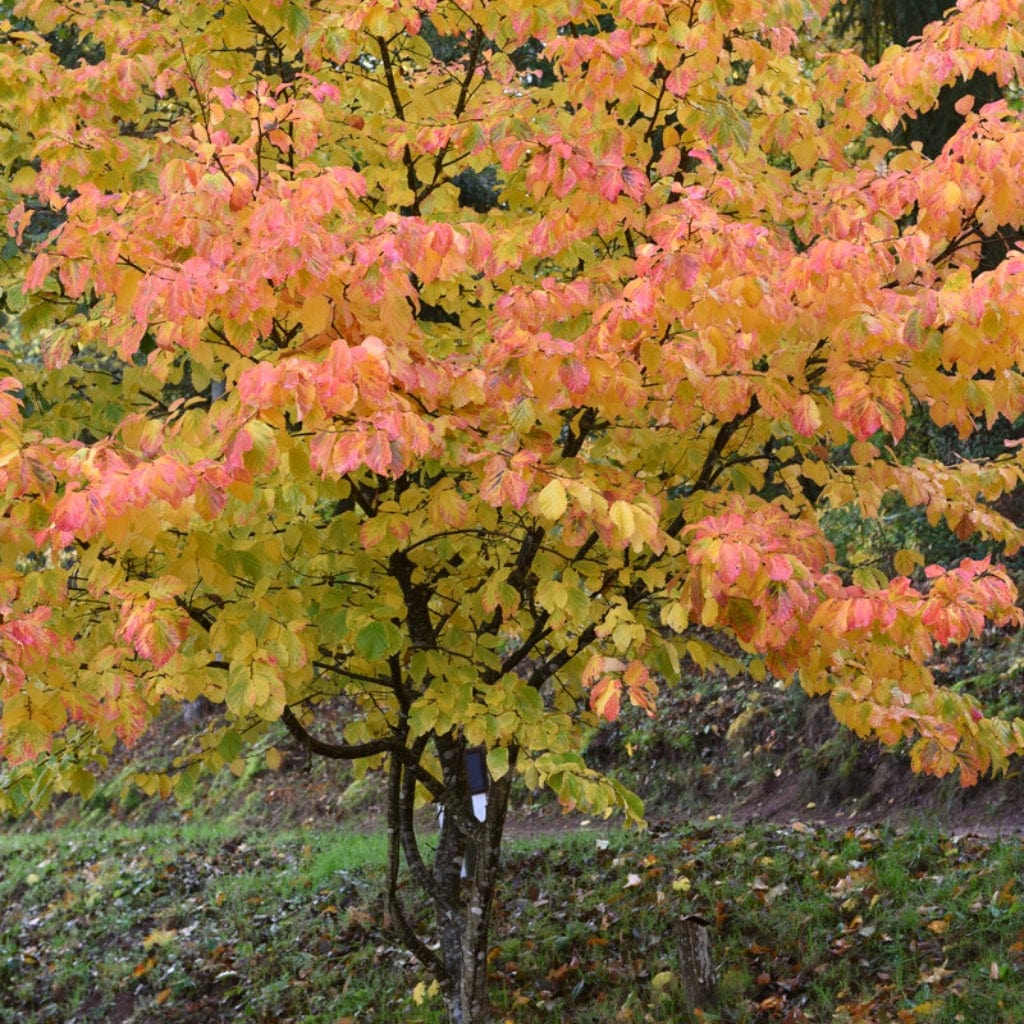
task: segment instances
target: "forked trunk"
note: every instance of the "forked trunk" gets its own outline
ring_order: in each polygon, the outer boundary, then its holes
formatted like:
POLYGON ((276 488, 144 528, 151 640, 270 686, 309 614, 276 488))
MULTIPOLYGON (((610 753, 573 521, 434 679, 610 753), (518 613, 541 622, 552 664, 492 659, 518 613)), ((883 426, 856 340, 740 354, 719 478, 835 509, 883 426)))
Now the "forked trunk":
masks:
MULTIPOLYGON (((435 903, 438 913, 446 913, 445 922, 440 931, 441 949, 447 976, 442 985, 450 1024, 485 1024, 490 1015, 487 985, 487 963, 491 915, 500 861, 500 852, 511 779, 510 773, 489 788, 486 818, 470 836, 462 835, 462 854, 451 866, 453 876, 456 868, 460 877, 454 878, 456 899, 442 901, 445 905, 435 903)), ((438 852, 446 846, 443 833, 438 852)))
POLYGON ((411 774, 392 766, 392 798, 389 810, 389 845, 390 861, 388 903, 391 922, 407 945, 432 971, 440 986, 449 1024, 485 1024, 491 1016, 487 988, 487 959, 492 906, 500 862, 500 851, 513 771, 490 785, 484 820, 475 818, 463 761, 465 744, 438 742, 445 783, 445 799, 441 809, 437 848, 432 867, 422 859, 414 830, 412 808, 415 785, 411 774), (398 858, 405 859, 413 883, 433 909, 434 942, 424 941, 409 908, 398 898, 398 858))

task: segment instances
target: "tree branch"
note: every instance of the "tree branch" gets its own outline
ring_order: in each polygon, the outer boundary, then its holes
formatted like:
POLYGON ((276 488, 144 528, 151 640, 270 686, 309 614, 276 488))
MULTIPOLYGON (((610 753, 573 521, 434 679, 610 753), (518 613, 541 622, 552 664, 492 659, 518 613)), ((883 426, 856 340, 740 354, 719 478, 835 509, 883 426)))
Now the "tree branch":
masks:
MULTIPOLYGON (((755 394, 746 411, 738 415, 728 422, 721 424, 702 466, 700 473, 690 489, 691 494, 707 489, 714 478, 723 452, 728 443, 742 424, 760 409, 759 400, 755 394)), ((668 535, 675 536, 686 523, 682 509, 665 530, 668 535)))
POLYGON ((351 760, 395 751, 398 744, 394 737, 383 738, 358 744, 337 744, 321 740, 311 735, 299 721, 290 708, 286 706, 282 713, 281 719, 291 735, 297 739, 309 752, 333 759, 351 760))
MULTIPOLYGON (((406 120, 404 106, 399 93, 387 40, 380 36, 373 36, 374 40, 377 44, 384 70, 387 88, 397 117, 402 121, 406 120)), ((410 208, 413 214, 419 215, 419 191, 420 182, 416 172, 415 161, 408 143, 403 149, 403 163, 406 169, 406 183, 413 195, 413 201, 410 208)))
POLYGON ((388 782, 388 876, 386 892, 387 905, 393 924, 408 947, 431 971, 437 977, 444 977, 444 966, 441 959, 415 932, 409 922, 398 894, 398 880, 401 851, 403 847, 401 793, 402 769, 393 759, 389 767, 388 782))

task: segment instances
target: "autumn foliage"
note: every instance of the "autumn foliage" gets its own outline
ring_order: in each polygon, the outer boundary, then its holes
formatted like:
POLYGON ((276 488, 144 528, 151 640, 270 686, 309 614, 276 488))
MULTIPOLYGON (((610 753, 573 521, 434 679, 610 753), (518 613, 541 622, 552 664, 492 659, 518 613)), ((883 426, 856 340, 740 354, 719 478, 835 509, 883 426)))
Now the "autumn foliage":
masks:
MULTIPOLYGON (((362 0, 203 3, 23 0, 4 24, 1 57, 5 348, 0 357, 0 748, 7 762, 6 807, 40 804, 55 790, 90 791, 89 764, 121 741, 131 745, 164 703, 208 697, 224 714, 169 776, 140 778, 148 789, 188 791, 201 767, 233 762, 244 740, 278 719, 320 752, 386 763, 394 813, 429 794, 451 813, 454 852, 477 827, 456 799, 463 749, 483 745, 493 779, 551 785, 566 805, 641 815, 637 800, 581 760, 587 732, 628 700, 654 713, 659 686, 718 665, 827 694, 840 722, 889 744, 909 739, 915 769, 973 780, 1024 746, 1024 723, 991 719, 970 695, 938 688, 928 666, 936 648, 1021 619, 1010 578, 989 559, 929 566, 915 549, 899 551, 892 571, 857 564, 830 543, 821 523, 836 508, 872 517, 899 502, 998 552, 1016 552, 1022 534, 997 508, 1023 477, 1019 447, 986 459, 937 459, 913 441, 915 423, 967 437, 1024 413, 1024 255, 1012 242, 1024 218, 1021 13, 1012 0, 966 0, 909 48, 891 47, 874 67, 829 39, 826 2, 362 0), (962 125, 935 160, 896 143, 895 128, 935 104, 942 86, 980 71, 996 78, 1005 98, 977 109, 961 100, 962 125), (316 708, 329 701, 344 710, 345 736, 316 739, 316 708)), ((503 802, 486 827, 500 841, 503 802)))
MULTIPOLYGON (((903 439, 914 416, 967 435, 1024 411, 1021 363, 1024 253, 1010 247, 983 266, 984 243, 1021 224, 1023 136, 1013 98, 962 112, 964 125, 935 160, 896 146, 886 132, 933 104, 942 85, 984 70, 1012 92, 1021 78, 1020 24, 1014 3, 968 2, 911 48, 891 48, 876 67, 821 42, 826 3, 436 3, 124 4, 25 0, 6 24, 3 53, 6 369, 0 388, 2 749, 12 765, 34 764, 42 789, 88 786, 81 759, 137 737, 163 701, 208 697, 225 708, 230 733, 344 695, 350 706, 349 745, 456 734, 487 749, 492 772, 503 775, 512 749, 531 783, 551 782, 567 801, 610 806, 625 799, 578 762, 584 729, 629 699, 653 712, 659 679, 678 679, 683 661, 735 664, 736 642, 751 670, 828 695, 841 722, 889 743, 913 736, 915 767, 972 780, 1024 744, 1024 726, 987 719, 969 696, 937 689, 927 666, 934 648, 1019 619, 1009 578, 986 561, 925 567, 907 550, 894 578, 845 566, 820 529, 823 511, 851 504, 870 517, 893 495, 955 531, 1015 551, 1020 533, 992 507, 1021 480, 1019 451, 950 465, 917 453, 903 439), (465 203, 464 188, 494 180, 488 203, 465 203)), ((202 755, 210 764, 235 746, 221 734, 202 755)))

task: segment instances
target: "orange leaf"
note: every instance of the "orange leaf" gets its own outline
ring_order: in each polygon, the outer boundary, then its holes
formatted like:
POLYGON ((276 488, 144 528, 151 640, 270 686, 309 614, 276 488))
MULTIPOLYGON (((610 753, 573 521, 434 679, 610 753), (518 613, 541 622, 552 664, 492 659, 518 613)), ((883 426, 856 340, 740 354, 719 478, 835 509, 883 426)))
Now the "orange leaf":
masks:
POLYGON ((611 676, 604 676, 590 691, 590 706, 595 713, 611 722, 617 719, 620 709, 621 683, 619 679, 611 676))

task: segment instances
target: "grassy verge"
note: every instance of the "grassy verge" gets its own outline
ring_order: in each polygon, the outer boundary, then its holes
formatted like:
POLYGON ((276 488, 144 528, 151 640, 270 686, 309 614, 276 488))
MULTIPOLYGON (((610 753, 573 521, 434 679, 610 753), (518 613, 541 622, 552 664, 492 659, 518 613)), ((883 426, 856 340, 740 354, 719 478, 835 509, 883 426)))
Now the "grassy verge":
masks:
MULTIPOLYGON (((893 1022, 1024 1021, 1024 922, 1016 886, 1024 870, 1024 845, 1018 840, 949 839, 929 830, 829 832, 776 827, 737 829, 718 822, 660 836, 579 831, 511 846, 496 915, 490 965, 498 1019, 517 1022, 679 1022, 685 1019, 679 980, 678 920, 695 911, 711 922, 721 983, 720 1004, 703 1017, 710 1022, 893 1022)), ((318 830, 251 834, 228 827, 139 828, 82 829, 0 837, 0 1016, 2 1024, 255 1021, 267 1023, 439 1022, 443 1016, 426 977, 384 930, 379 893, 383 840, 318 830)))

